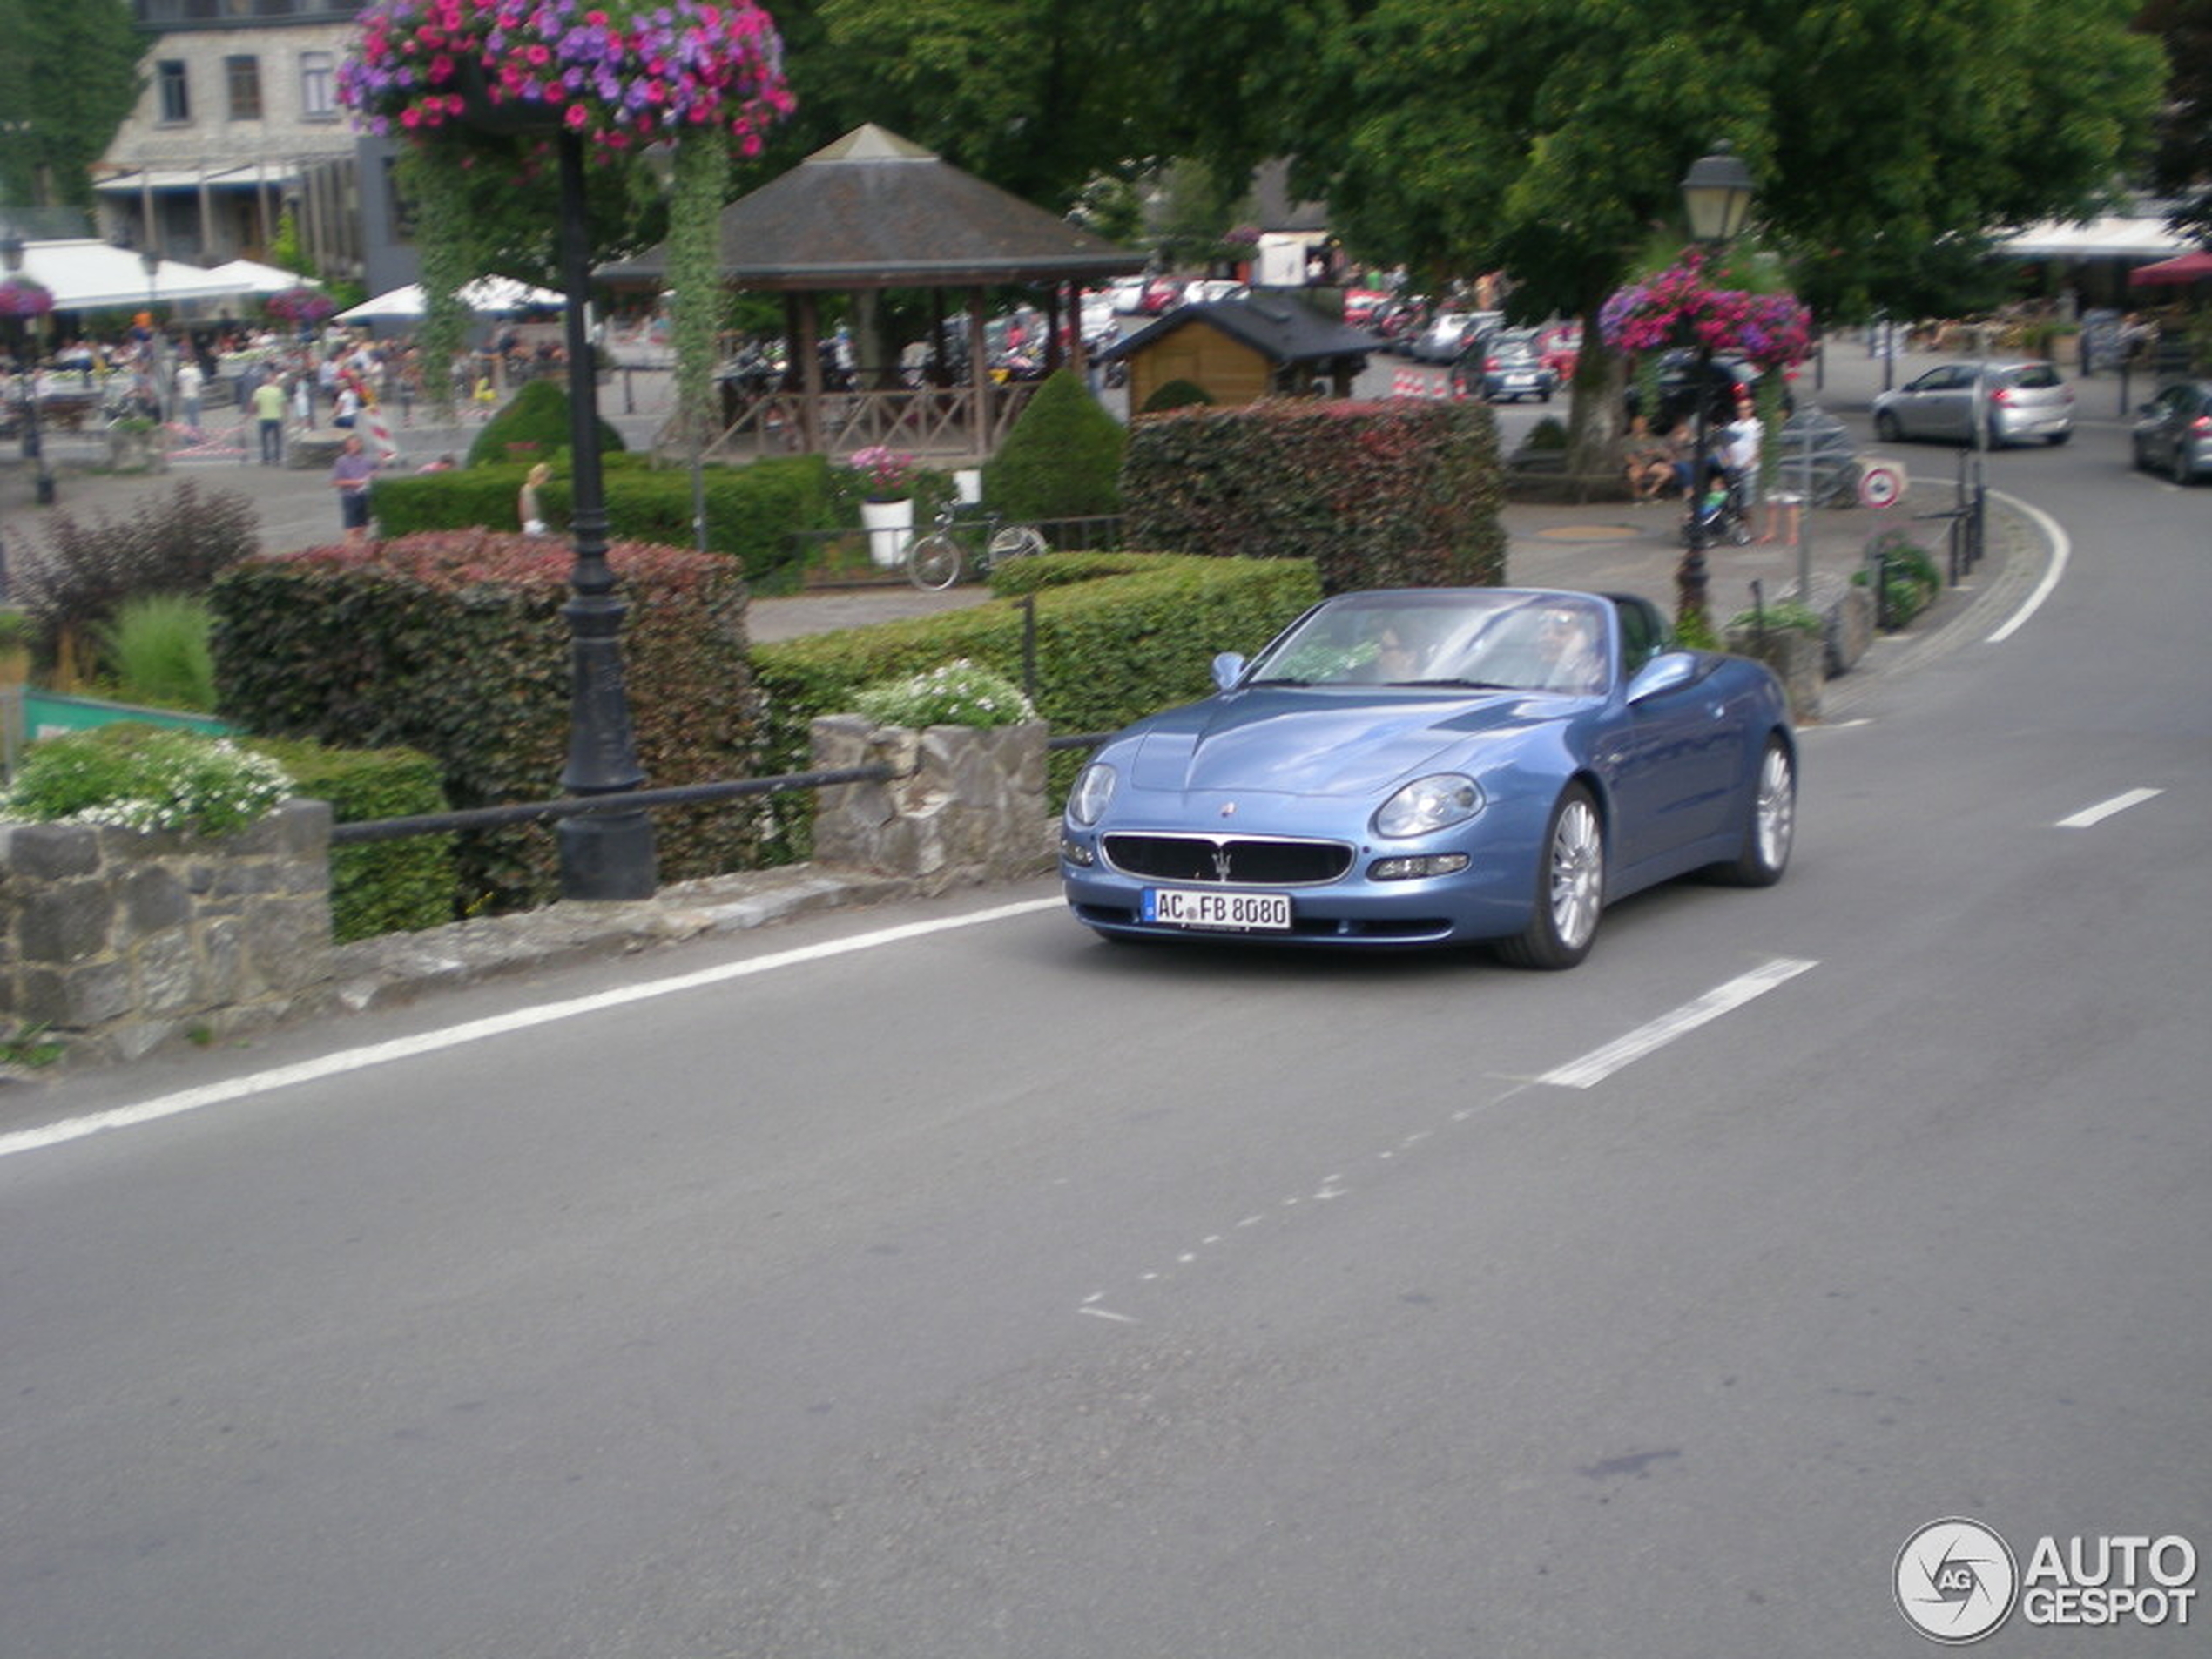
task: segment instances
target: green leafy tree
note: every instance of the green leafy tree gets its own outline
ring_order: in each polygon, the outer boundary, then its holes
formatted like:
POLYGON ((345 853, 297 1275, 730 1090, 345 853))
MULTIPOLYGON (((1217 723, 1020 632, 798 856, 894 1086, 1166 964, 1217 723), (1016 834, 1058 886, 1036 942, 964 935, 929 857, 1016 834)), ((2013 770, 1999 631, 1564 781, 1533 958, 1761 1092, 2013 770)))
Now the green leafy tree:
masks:
POLYGON ((125 0, 0 0, 0 199, 28 206, 89 207, 92 202, 91 166, 105 152, 139 96, 143 83, 138 66, 145 46, 125 0))
MULTIPOLYGON (((1301 193, 1326 197, 1350 245, 1445 273, 1503 269, 1518 285, 1510 306, 1522 317, 1557 312, 1590 320, 1656 227, 1679 223, 1679 181, 1689 161, 1725 138, 1760 183, 1756 213, 1769 243, 1796 257, 1796 289, 1829 321, 1865 314, 1926 283, 1926 249, 2000 225, 2088 208, 2141 151, 2164 78, 2159 43, 2128 28, 2136 0, 1805 0, 1805 4, 1716 7, 1706 0, 1528 0, 1474 10, 1450 0, 1382 0, 1347 11, 1299 109, 1301 193)), ((1589 465, 1614 435, 1620 368, 1593 351, 1578 372, 1573 442, 1589 465)))
POLYGON ((2212 246, 2212 0, 2148 0, 2138 20, 2137 28, 2163 42, 2169 61, 2168 93, 2158 126, 2158 144, 2150 176, 2155 185, 2174 196, 2180 204, 2173 220, 2176 229, 2212 246))

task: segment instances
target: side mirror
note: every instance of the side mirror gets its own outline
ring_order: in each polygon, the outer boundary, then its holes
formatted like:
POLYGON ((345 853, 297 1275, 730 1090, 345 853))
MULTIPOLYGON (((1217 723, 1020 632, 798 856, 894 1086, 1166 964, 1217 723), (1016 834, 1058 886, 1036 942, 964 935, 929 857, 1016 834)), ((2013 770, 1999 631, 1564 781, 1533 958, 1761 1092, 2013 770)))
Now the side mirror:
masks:
POLYGON ((1683 651, 1669 651, 1653 658, 1632 679, 1627 691, 1627 701, 1633 705, 1686 685, 1700 677, 1701 659, 1694 653, 1683 651))
POLYGON ((1212 659, 1211 671, 1213 681, 1218 690, 1224 691, 1232 690, 1242 675, 1246 664, 1246 658, 1239 652, 1222 652, 1212 659))

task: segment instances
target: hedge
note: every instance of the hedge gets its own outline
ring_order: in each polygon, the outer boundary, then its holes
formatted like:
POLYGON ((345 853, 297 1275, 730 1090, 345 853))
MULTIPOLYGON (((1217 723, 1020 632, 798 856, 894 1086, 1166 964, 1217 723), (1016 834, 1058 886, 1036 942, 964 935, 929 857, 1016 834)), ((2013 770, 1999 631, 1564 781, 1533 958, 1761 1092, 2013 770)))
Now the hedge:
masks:
MULTIPOLYGON (((334 939, 339 943, 440 926, 455 919, 456 878, 451 836, 424 835, 391 841, 333 847, 330 866, 334 939)), ((336 823, 354 823, 438 813, 448 808, 435 760, 418 751, 399 747, 362 752, 331 747, 312 741, 248 737, 238 739, 241 746, 269 756, 283 766, 301 796, 329 802, 336 823)))
MULTIPOLYGON (((408 745, 434 756, 455 808, 549 799, 558 794, 570 732, 569 549, 546 539, 478 530, 415 536, 361 548, 327 547, 245 561, 223 575, 211 590, 219 705, 226 718, 257 732, 358 746, 408 745)), ((608 555, 629 610, 621 641, 637 754, 651 786, 749 776, 758 769, 760 711, 745 658, 744 583, 729 559, 663 547, 617 543, 608 555)), ((550 900, 557 891, 557 856, 550 826, 465 834, 456 844, 462 910, 522 908, 550 900)), ((660 811, 654 815, 661 878, 671 881, 750 867, 758 840, 758 813, 722 806, 660 811)))
MULTIPOLYGON (((703 468, 709 550, 737 559, 749 585, 763 592, 795 590, 804 553, 793 533, 859 523, 858 509, 843 505, 835 469, 825 456, 772 457, 739 468, 703 468)), ((518 531, 517 502, 527 465, 494 465, 429 474, 381 477, 372 487, 372 510, 386 536, 479 528, 518 531)), ((608 457, 604 488, 612 538, 680 548, 693 546, 693 496, 689 469, 653 467, 647 456, 608 457)), ((573 505, 570 476, 556 462, 556 475, 540 492, 550 523, 565 533, 573 505)))
POLYGON ((1137 545, 1209 556, 1312 560, 1326 592, 1399 586, 1495 585, 1504 581, 1507 538, 1498 516, 1504 499, 1493 415, 1481 402, 1405 400, 1373 402, 1266 400, 1232 408, 1193 408, 1142 418, 1132 428, 1122 477, 1129 539, 1137 545))
MULTIPOLYGON (((809 728, 813 717, 848 711, 859 689, 965 657, 1020 684, 1023 672, 1024 593, 1035 598, 1037 674, 1034 694, 1040 713, 1057 732, 1103 732, 1211 692, 1211 661, 1222 650, 1252 653, 1321 597, 1315 572, 1301 561, 1195 558, 1153 554, 1060 553, 1023 560, 993 571, 995 602, 979 607, 755 646, 752 664, 769 710, 762 768, 770 774, 806 770, 811 764, 809 728)), ((808 856, 813 799, 811 792, 777 797, 779 861, 808 856)), ((1055 790, 1063 789, 1083 757, 1055 756, 1055 790)))

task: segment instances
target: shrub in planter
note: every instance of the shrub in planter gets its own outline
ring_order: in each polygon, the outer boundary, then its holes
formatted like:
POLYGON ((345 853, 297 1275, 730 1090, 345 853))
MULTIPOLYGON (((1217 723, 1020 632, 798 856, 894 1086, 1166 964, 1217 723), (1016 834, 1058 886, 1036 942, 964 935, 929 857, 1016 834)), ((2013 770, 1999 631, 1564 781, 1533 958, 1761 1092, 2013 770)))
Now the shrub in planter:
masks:
MULTIPOLYGON (((1891 529, 1878 533, 1867 544, 1868 567, 1878 555, 1884 572, 1882 591, 1878 597, 1885 626, 1905 627, 1932 602, 1943 586, 1943 577, 1932 555, 1901 530, 1891 529)), ((1871 586, 1870 568, 1861 568, 1851 577, 1854 585, 1871 586)))
POLYGON ((253 824, 296 792, 279 763, 232 741, 176 729, 121 722, 84 732, 66 734, 31 745, 18 767, 14 783, 0 799, 0 816, 23 821, 86 823, 218 836, 253 824))
POLYGON ((1091 394, 1082 377, 1064 368, 1047 377, 1028 402, 1000 448, 983 468, 983 497, 996 512, 1019 523, 1111 516, 1122 511, 1119 481, 1127 430, 1091 394))
POLYGON ((1012 680, 963 658, 914 676, 865 687, 854 698, 855 711, 876 724, 921 729, 934 725, 956 725, 986 729, 1036 720, 1035 707, 1012 680))

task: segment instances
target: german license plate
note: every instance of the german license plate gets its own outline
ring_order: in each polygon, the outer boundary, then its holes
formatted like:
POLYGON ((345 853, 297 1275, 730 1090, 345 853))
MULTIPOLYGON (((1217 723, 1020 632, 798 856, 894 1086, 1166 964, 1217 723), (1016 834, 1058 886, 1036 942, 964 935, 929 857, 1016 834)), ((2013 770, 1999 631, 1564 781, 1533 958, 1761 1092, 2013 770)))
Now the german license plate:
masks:
POLYGON ((1291 927, 1291 899, 1286 894, 1211 891, 1201 889, 1158 888, 1143 890, 1142 919, 1147 922, 1175 927, 1237 931, 1288 931, 1291 927))

